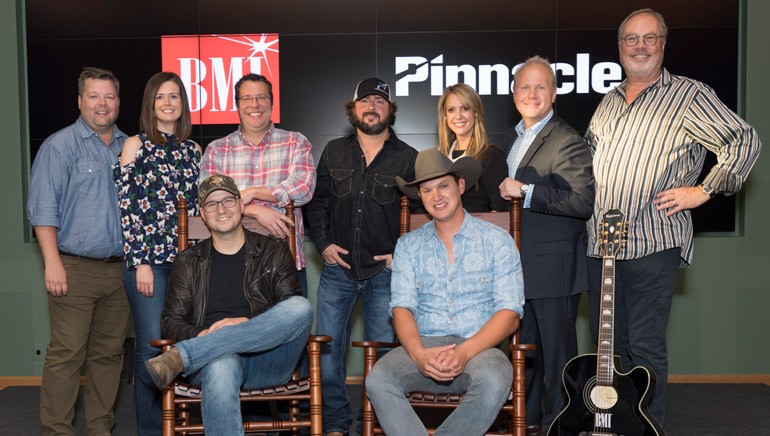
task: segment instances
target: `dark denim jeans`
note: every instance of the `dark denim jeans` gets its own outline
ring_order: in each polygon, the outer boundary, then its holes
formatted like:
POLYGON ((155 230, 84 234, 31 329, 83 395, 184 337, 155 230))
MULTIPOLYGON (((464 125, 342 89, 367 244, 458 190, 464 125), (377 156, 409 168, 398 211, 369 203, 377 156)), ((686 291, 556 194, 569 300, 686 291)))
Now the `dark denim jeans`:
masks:
POLYGON ((332 342, 322 347, 321 362, 323 401, 323 421, 324 433, 338 431, 347 434, 352 420, 352 413, 346 386, 345 350, 350 338, 350 318, 355 305, 360 295, 363 305, 365 329, 365 339, 373 341, 393 342, 395 337, 389 312, 391 271, 385 268, 368 280, 351 280, 340 265, 324 265, 319 284, 317 301, 317 334, 332 336, 332 342))
POLYGON ((134 361, 134 381, 137 428, 139 436, 160 436, 162 420, 161 413, 161 392, 155 386, 146 371, 144 362, 160 354, 160 349, 150 346, 149 341, 161 338, 160 320, 165 301, 167 283, 172 267, 171 263, 151 266, 154 277, 154 297, 147 298, 138 292, 136 284, 136 269, 129 270, 124 268, 124 285, 130 306, 133 319, 136 337, 134 361))

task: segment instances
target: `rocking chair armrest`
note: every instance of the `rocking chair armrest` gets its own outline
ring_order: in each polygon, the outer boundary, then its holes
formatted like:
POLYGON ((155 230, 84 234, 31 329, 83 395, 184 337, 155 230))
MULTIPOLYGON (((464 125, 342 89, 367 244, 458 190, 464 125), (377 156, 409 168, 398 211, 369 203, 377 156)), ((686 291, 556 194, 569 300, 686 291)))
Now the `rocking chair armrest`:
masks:
POLYGON ((516 344, 512 345, 509 345, 509 350, 512 351, 533 351, 537 349, 537 346, 533 344, 516 344))
POLYGON ((397 343, 383 342, 371 341, 353 341, 352 344, 354 347, 363 348, 394 348, 400 345, 397 343))
POLYGON ((171 346, 177 342, 177 341, 169 339, 158 339, 154 340, 151 340, 150 343, 151 346, 160 348, 168 346, 171 346))
POLYGON ((322 335, 310 335, 308 339, 308 342, 319 343, 328 343, 332 341, 332 339, 330 336, 322 335))

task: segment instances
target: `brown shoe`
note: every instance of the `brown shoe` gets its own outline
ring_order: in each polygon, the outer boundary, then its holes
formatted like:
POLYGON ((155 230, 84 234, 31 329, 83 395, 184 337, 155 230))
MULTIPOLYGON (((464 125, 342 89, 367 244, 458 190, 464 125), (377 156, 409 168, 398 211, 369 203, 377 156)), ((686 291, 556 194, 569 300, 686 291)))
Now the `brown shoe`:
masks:
POLYGON ((162 389, 171 382, 185 369, 179 352, 173 346, 167 351, 149 360, 145 361, 145 366, 148 373, 157 388, 162 389))

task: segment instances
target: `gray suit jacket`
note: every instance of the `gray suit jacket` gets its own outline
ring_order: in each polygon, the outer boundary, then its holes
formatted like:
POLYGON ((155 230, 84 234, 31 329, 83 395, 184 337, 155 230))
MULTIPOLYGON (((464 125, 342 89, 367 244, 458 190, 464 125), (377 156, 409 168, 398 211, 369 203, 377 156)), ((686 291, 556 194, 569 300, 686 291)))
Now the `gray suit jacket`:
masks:
MULTIPOLYGON (((595 191, 595 183, 592 170, 592 157, 588 147, 581 136, 555 113, 535 139, 524 156, 515 174, 515 178, 523 183, 535 185, 530 208, 522 209, 521 240, 521 253, 526 299, 563 297, 587 291, 589 287, 586 258, 586 221, 592 214, 595 191)), ((507 133, 502 149, 507 157, 518 134, 512 126, 507 133)))

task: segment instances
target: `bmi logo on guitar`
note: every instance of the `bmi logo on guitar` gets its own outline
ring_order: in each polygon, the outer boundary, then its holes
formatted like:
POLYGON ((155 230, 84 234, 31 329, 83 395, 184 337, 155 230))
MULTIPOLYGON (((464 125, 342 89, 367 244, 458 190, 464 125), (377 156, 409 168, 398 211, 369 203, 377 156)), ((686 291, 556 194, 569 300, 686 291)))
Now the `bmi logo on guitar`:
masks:
POLYGON ((193 124, 239 124, 233 86, 244 74, 253 73, 264 75, 273 85, 273 103, 272 122, 280 123, 279 34, 236 34, 238 35, 162 36, 162 70, 178 73, 184 84, 189 98, 193 124))

